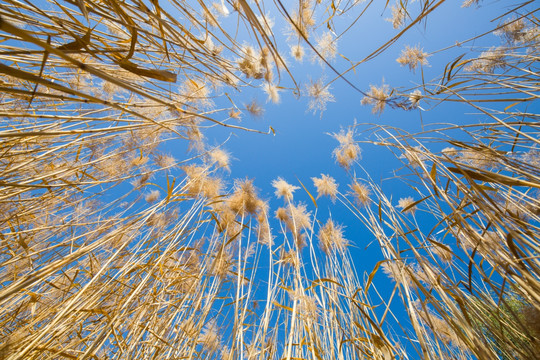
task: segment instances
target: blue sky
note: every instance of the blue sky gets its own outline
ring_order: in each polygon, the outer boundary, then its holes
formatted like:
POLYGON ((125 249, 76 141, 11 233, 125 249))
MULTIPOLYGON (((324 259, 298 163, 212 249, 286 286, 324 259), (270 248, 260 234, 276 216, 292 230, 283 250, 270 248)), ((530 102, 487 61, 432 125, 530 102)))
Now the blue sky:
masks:
MULTIPOLYGON (((434 103, 420 103, 426 111, 417 110, 407 111, 387 108, 381 115, 372 115, 371 106, 362 106, 360 102, 363 96, 339 78, 330 85, 335 102, 329 102, 323 114, 307 111, 307 97, 296 98, 290 91, 282 90, 280 104, 266 103, 266 95, 258 88, 243 91, 239 103, 246 103, 256 98, 266 110, 261 118, 254 118, 246 114, 239 125, 266 131, 270 125, 276 130, 276 136, 237 131, 216 127, 206 132, 209 143, 219 144, 230 136, 224 147, 231 153, 233 160, 231 166, 230 179, 253 178, 263 197, 273 199, 272 180, 281 177, 299 187, 298 178, 311 192, 316 193, 310 178, 322 173, 332 175, 341 184, 340 189, 345 191, 349 182, 346 172, 333 161, 332 151, 339 143, 329 135, 356 123, 388 124, 412 132, 420 130, 422 125, 445 122, 452 123, 482 121, 482 117, 466 113, 472 111, 464 106, 453 104, 442 104, 431 109, 434 103)), ((428 17, 427 23, 416 26, 379 57, 358 67, 355 72, 349 72, 346 76, 353 84, 364 91, 368 89, 370 84, 380 85, 383 81, 393 87, 405 89, 422 82, 420 69, 413 73, 395 61, 405 45, 419 45, 426 52, 431 53, 480 34, 494 27, 490 22, 501 2, 491 6, 461 8, 459 2, 446 2, 428 17)), ((351 29, 338 42, 338 53, 350 59, 361 59, 398 32, 385 18, 390 16, 388 8, 385 12, 375 6, 351 29)), ((388 181, 402 164, 385 148, 361 143, 363 150, 361 164, 375 181, 384 188, 396 199, 412 195, 409 188, 399 181, 388 181)), ((448 61, 468 51, 471 45, 479 50, 499 44, 500 38, 490 34, 487 39, 478 40, 463 48, 457 47, 428 57, 429 65, 423 67, 425 81, 441 74, 448 61)), ((322 77, 328 81, 336 77, 330 69, 311 62, 307 54, 302 64, 288 58, 292 71, 301 88, 310 79, 316 80, 322 77)), ((347 236, 351 239, 372 238, 358 223, 347 223, 347 236)), ((340 207, 321 199, 319 211, 331 211, 334 216, 347 218, 340 207)), ((279 38, 284 26, 278 15, 271 16, 277 21, 273 31, 278 35, 278 44, 285 45, 285 38, 279 38)), ((348 63, 338 55, 333 65, 340 71, 348 69, 348 63)), ((309 202, 309 197, 300 189, 294 199, 309 202)), ((358 128, 356 140, 366 140, 367 135, 360 132, 368 126, 358 128)), ((281 201, 273 200, 273 204, 279 206, 281 201)), ((364 177, 358 168, 358 177, 364 177)))
MULTIPOLYGON (((452 102, 420 101, 420 108, 408 111, 388 107, 380 114, 374 114, 370 105, 360 105, 364 94, 371 86, 384 84, 406 94, 423 82, 435 86, 434 80, 442 75, 447 65, 464 54, 466 60, 502 43, 502 39, 491 33, 479 39, 467 41, 494 28, 503 20, 495 18, 509 8, 509 1, 485 0, 478 5, 462 9, 460 1, 446 1, 423 21, 411 29, 380 55, 347 71, 353 63, 360 61, 398 33, 389 21, 391 1, 384 10, 385 1, 375 1, 366 12, 337 42, 337 54, 330 64, 340 73, 346 72, 345 78, 361 91, 357 91, 328 67, 312 59, 313 53, 309 50, 301 64, 290 57, 285 22, 273 1, 264 2, 265 11, 274 22, 273 31, 278 48, 283 55, 299 87, 301 97, 295 95, 292 82, 283 70, 279 81, 281 99, 278 104, 269 102, 261 87, 263 81, 245 80, 253 86, 243 86, 240 91, 224 87, 214 90, 216 109, 230 107, 230 98, 240 109, 255 99, 265 109, 262 116, 254 117, 245 112, 240 121, 227 119, 227 111, 216 111, 210 115, 217 120, 265 132, 271 127, 275 134, 263 134, 213 125, 205 129, 206 148, 222 144, 231 155, 230 171, 221 171, 229 188, 239 179, 252 178, 261 198, 269 201, 272 216, 277 208, 283 206, 284 201, 275 197, 272 182, 280 177, 295 186, 304 186, 311 194, 317 195, 311 178, 326 174, 335 178, 342 193, 348 192, 352 176, 380 187, 396 206, 399 198, 411 197, 417 201, 421 196, 400 176, 408 173, 401 160, 385 147, 370 144, 375 138, 370 128, 379 125, 392 126, 412 133, 439 123, 459 124, 480 123, 488 119, 472 107, 452 102), (332 153, 339 143, 330 135, 355 126, 355 137, 362 149, 362 158, 348 172, 335 163, 332 153), (307 110, 309 99, 306 95, 306 83, 319 80, 328 85, 334 101, 328 102, 324 112, 307 110), (395 61, 406 46, 417 46, 430 55, 427 64, 413 72, 395 61)), ((367 276, 384 257, 371 231, 338 201, 334 203, 328 198, 317 199, 317 210, 305 190, 300 188, 295 192, 294 203, 303 202, 322 224, 331 216, 336 223, 344 226, 344 236, 349 242, 359 281, 365 281, 367 276)), ((179 166, 152 178, 147 186, 136 189, 127 181, 107 192, 103 199, 118 198, 119 193, 133 191, 128 197, 140 197, 136 206, 146 207, 144 197, 157 186, 161 187, 162 199, 166 189, 165 173, 179 180, 185 175, 179 166)), ((235 34, 237 43, 255 45, 255 41, 244 28, 237 29, 236 13, 222 19, 221 25, 230 34, 235 34)), ((179 65, 178 84, 150 83, 149 89, 172 89, 161 94, 169 101, 182 91, 188 66, 179 65)), ((177 139, 163 143, 161 150, 182 161, 199 154, 187 151, 185 141, 177 139)), ((341 34, 364 7, 360 4, 357 9, 337 18, 333 26, 334 33, 341 34)), ((389 298, 395 284, 380 271, 374 280, 382 298, 389 298)), ((435 219, 429 212, 418 210, 417 225, 427 232, 434 226, 435 219)), ((397 300, 393 311, 407 329, 407 316, 397 300)), ((283 243, 277 219, 271 222, 278 246, 283 243)), ((414 19, 420 5, 418 1, 411 0, 408 7, 414 19)), ((324 24, 313 31, 312 41, 328 31, 324 24)), ((431 151, 438 151, 447 145, 427 143, 431 151)), ((485 106, 503 110, 507 103, 491 103, 485 106)), ((54 47, 71 38, 67 36, 53 39, 54 47)), ((267 264, 264 252, 258 265, 265 271, 267 264)), ((290 9, 297 5, 296 1, 288 0, 283 3, 290 9)), ((214 223, 209 221, 202 227, 210 232, 214 223)), ((263 278, 256 286, 265 287, 263 278)), ((111 201, 112 213, 116 210, 115 203, 111 201)), ((238 58, 225 52, 234 62, 238 58)), ((132 99, 127 96, 125 102, 130 105, 132 99)), ((94 31, 105 29, 104 23, 94 31)), ((137 209, 129 209, 126 213, 135 213, 137 209)), ((98 184, 91 190, 100 191, 98 184)), ((175 64, 166 63, 170 70, 175 64)), ((195 64, 195 75, 200 64, 195 64)), ((178 120, 174 111, 173 122, 178 120)), ((303 255, 308 258, 307 247, 303 255)), ((232 7, 226 2, 228 8, 232 13, 232 7)), ((382 305, 377 311, 385 311, 382 305)))
MULTIPOLYGON (((460 106, 441 106, 426 112, 387 109, 380 116, 371 114, 371 107, 359 105, 363 96, 339 79, 330 85, 336 102, 327 103, 327 110, 321 115, 308 112, 306 96, 298 99, 287 90, 281 91, 281 100, 279 104, 266 103, 266 96, 259 88, 242 92, 240 103, 246 103, 255 97, 264 106, 265 112, 261 118, 253 118, 245 114, 240 125, 267 131, 269 125, 277 131, 275 136, 235 131, 225 146, 231 153, 234 159, 231 169, 231 178, 255 177, 258 186, 270 195, 273 191, 269 183, 279 175, 292 182, 296 176, 304 181, 325 172, 337 177, 343 172, 334 162, 330 154, 338 143, 328 135, 357 122, 362 123, 387 124, 411 131, 420 130, 421 118, 425 124, 436 122, 455 122, 464 117, 464 109, 460 106)), ((462 9, 457 2, 446 2, 428 18, 426 26, 421 25, 413 29, 382 55, 367 63, 361 64, 356 71, 345 76, 361 90, 367 90, 370 84, 379 85, 383 80, 392 87, 408 88, 421 82, 420 71, 412 73, 405 67, 401 67, 395 60, 405 45, 420 45, 426 52, 430 53, 471 37, 493 27, 489 22, 494 12, 491 7, 470 8, 462 9), (460 26, 456 26, 456 19, 460 19, 460 26)), ((388 37, 397 33, 385 19, 390 14, 373 11, 367 16, 341 38, 338 44, 338 52, 350 59, 360 59, 384 42, 388 37)), ((383 149, 364 147, 362 163, 374 179, 390 176, 395 164, 390 162, 393 158, 383 149)), ((292 72, 300 84, 323 77, 327 82, 336 76, 330 69, 312 63, 307 56, 301 65, 289 57, 292 72)), ((469 49, 455 48, 429 57, 429 65, 423 68, 426 80, 441 74, 447 62, 469 49)), ((207 133, 208 139, 216 138, 216 143, 223 141, 232 132, 218 127, 207 133)), ((347 69, 347 61, 340 61, 339 55, 333 65, 340 71, 347 69)), ((491 35, 492 44, 475 42, 474 46, 496 46, 500 38, 491 35)), ((279 15, 275 15, 274 33, 280 34, 279 15)), ((465 121, 470 121, 474 118, 467 115, 465 121)), ((363 135, 359 133, 358 140, 362 140, 363 135)), ((429 109, 424 102, 423 107, 429 109)))
MULTIPOLYGON (((253 82, 253 88, 243 88, 241 92, 225 89, 239 108, 255 99, 264 107, 264 114, 256 119, 245 112, 240 122, 230 123, 266 132, 271 125, 276 135, 267 135, 214 126, 206 130, 205 135, 209 146, 223 144, 232 157, 231 169, 225 179, 231 186, 235 179, 254 178, 254 183, 263 199, 269 200, 272 213, 283 204, 283 199, 275 199, 272 181, 279 177, 298 187, 301 181, 312 194, 316 194, 311 178, 326 174, 333 176, 340 185, 340 191, 349 192, 350 176, 335 163, 331 153, 339 143, 329 135, 356 124, 391 125, 413 133, 433 123, 466 123, 486 121, 475 109, 454 103, 442 104, 422 101, 420 105, 425 111, 418 109, 407 111, 387 107, 381 115, 373 115, 370 106, 361 105, 362 94, 355 90, 328 68, 312 61, 309 51, 301 64, 289 56, 284 22, 270 5, 266 9, 275 22, 274 31, 278 45, 287 56, 287 62, 304 95, 299 98, 292 93, 292 84, 283 71, 279 105, 268 102, 259 82, 253 82), (322 78, 327 82, 335 79, 329 86, 336 101, 328 103, 324 113, 308 111, 308 99, 305 95, 305 84, 322 78)), ((481 7, 460 8, 460 2, 448 1, 433 12, 426 21, 413 28, 382 54, 347 73, 346 78, 361 90, 367 91, 370 85, 388 84, 391 88, 408 89, 421 83, 422 72, 426 83, 441 75, 447 63, 472 49, 479 53, 502 42, 499 37, 491 34, 479 40, 472 41, 460 46, 454 46, 458 42, 463 42, 493 28, 497 22, 490 22, 505 4, 501 2, 484 2, 481 7), (419 47, 433 56, 428 57, 429 64, 413 72, 397 63, 396 59, 406 45, 419 47)), ((383 11, 382 5, 375 5, 338 41, 338 54, 332 64, 340 73, 350 67, 349 59, 354 62, 362 59, 398 33, 386 19, 391 16, 389 9, 383 11)), ((360 279, 365 279, 377 263, 384 258, 374 237, 343 205, 323 198, 318 200, 317 219, 324 223, 330 214, 335 221, 345 227, 345 236, 350 242, 350 249, 360 279)), ((396 177, 396 172, 403 164, 386 148, 363 143, 368 137, 370 125, 358 125, 355 139, 361 142, 362 158, 359 162, 373 180, 396 204, 399 198, 411 196, 417 201, 418 196, 404 181, 396 177)), ((383 297, 389 297, 395 285, 381 271, 375 279, 378 289, 383 297)), ((179 159, 186 159, 185 147, 173 141, 167 143, 164 150, 179 159)), ((302 188, 295 192, 295 202, 305 202, 314 211, 310 198, 302 188)), ((393 311, 405 325, 408 320, 404 310, 397 301, 393 311)), ((338 34, 354 17, 338 20, 335 27, 338 34)), ((429 230, 434 222, 429 217, 420 219, 420 225, 429 230)), ((361 179, 367 179, 361 168, 356 167, 351 170, 361 179)), ((234 17, 230 16, 221 25, 235 27, 234 17)), ((246 33, 239 30, 237 41, 243 43, 246 33)), ((229 106, 228 102, 216 100, 217 107, 229 106)), ((277 234, 279 228, 278 221, 271 224, 277 234)), ((165 179, 154 179, 159 184, 165 187, 165 179)), ((222 113, 216 118, 223 121, 227 115, 222 113)), ((177 170, 172 176, 181 176, 181 170, 177 170)), ((253 43, 252 39, 246 38, 246 43, 253 43)))
MULTIPOLYGON (((347 192, 350 179, 345 170, 339 167, 332 157, 332 151, 339 143, 328 134, 335 133, 356 123, 387 124, 412 132, 434 123, 464 123, 485 121, 473 109, 457 104, 419 103, 426 112, 418 109, 410 111, 388 108, 380 115, 374 115, 370 107, 359 104, 363 96, 339 78, 330 85, 335 102, 329 102, 323 114, 307 111, 308 99, 304 96, 298 99, 290 90, 282 90, 280 104, 267 103, 265 94, 257 87, 245 90, 233 97, 239 106, 256 98, 266 111, 259 119, 244 114, 239 125, 266 131, 270 125, 276 130, 276 136, 230 130, 216 126, 206 133, 209 144, 218 144, 229 138, 224 147, 232 156, 229 184, 235 179, 251 178, 260 190, 261 196, 269 201, 273 210, 283 205, 283 201, 274 197, 271 182, 280 176, 297 187, 302 182, 312 194, 317 194, 310 177, 328 174, 336 178, 342 192, 347 192)), ((422 70, 426 82, 443 74, 446 64, 472 48, 479 52, 500 44, 501 39, 494 34, 438 53, 438 51, 477 36, 494 27, 493 18, 505 4, 497 1, 484 2, 480 7, 461 8, 461 2, 447 1, 423 22, 409 31, 383 54, 368 62, 362 64, 345 76, 359 89, 367 92, 370 84, 380 85, 383 81, 391 87, 406 89, 421 83, 422 70), (426 53, 435 53, 428 58, 429 64, 414 73, 396 63, 396 59, 406 45, 420 46, 426 53)), ((375 5, 338 41, 338 55, 332 64, 339 72, 348 69, 350 63, 339 55, 355 61, 362 59, 398 32, 386 18, 390 17, 390 8, 383 12, 381 5, 375 5)), ((351 241, 351 250, 360 278, 364 277, 383 257, 371 233, 340 204, 333 204, 329 199, 318 199, 317 218, 324 222, 330 213, 335 221, 345 226, 345 237, 351 241)), ((396 204, 399 198, 411 196, 417 200, 418 196, 401 180, 395 178, 395 171, 403 165, 384 147, 362 144, 361 164, 377 184, 383 188, 396 204)), ((328 67, 311 62, 309 53, 301 64, 288 57, 288 63, 303 92, 307 81, 323 78, 328 82, 336 77, 328 67)), ((286 40, 283 34, 284 22, 268 7, 268 12, 275 21, 274 31, 278 44, 286 49, 286 40)), ((389 296, 394 284, 382 274, 377 277, 380 293, 389 296)), ((295 193, 295 201, 301 201, 313 207, 307 194, 301 189, 295 193)), ((356 139, 363 142, 368 135, 360 131, 370 126, 358 126, 356 139)), ((282 87, 292 86, 283 73, 282 87)), ((343 19, 337 19, 337 33, 344 25, 343 19)), ((366 179, 361 169, 356 168, 359 179, 366 179)), ((431 221, 427 219, 419 224, 431 228, 431 221)), ((403 309, 395 308, 396 314, 404 316, 403 309)))

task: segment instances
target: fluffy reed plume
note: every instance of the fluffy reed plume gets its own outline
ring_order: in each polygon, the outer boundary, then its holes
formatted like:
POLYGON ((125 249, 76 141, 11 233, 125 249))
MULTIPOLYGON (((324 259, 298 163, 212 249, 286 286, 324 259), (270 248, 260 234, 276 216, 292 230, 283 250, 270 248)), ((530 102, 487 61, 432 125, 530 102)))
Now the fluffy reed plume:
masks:
POLYGON ((383 112, 390 96, 389 90, 389 86, 383 83, 380 87, 375 86, 370 84, 370 89, 364 97, 362 98, 361 103, 363 105, 368 104, 373 105, 372 110, 373 114, 379 114, 383 112))
POLYGON ((328 102, 334 102, 335 100, 334 96, 330 92, 329 85, 325 85, 322 78, 315 82, 311 80, 306 87, 306 91, 307 95, 310 99, 308 106, 308 110, 315 112, 320 111, 322 117, 322 114, 326 109, 328 102))
POLYGON ((361 155, 361 149, 354 139, 354 130, 350 129, 345 132, 342 128, 339 133, 334 133, 330 135, 339 142, 339 147, 333 150, 333 155, 339 165, 346 169, 350 168, 352 164, 356 161, 360 159, 361 155))
POLYGON ((343 231, 342 226, 336 225, 330 218, 325 225, 319 230, 318 236, 320 243, 321 248, 325 253, 329 254, 330 252, 335 250, 339 251, 343 251, 348 242, 347 240, 343 238, 343 231))
POLYGON ((323 59, 327 61, 333 60, 336 56, 337 52, 337 40, 333 38, 332 34, 330 32, 326 32, 316 40, 316 44, 315 46, 319 55, 315 55, 313 59, 318 60, 321 65, 325 65, 323 59))
POLYGON ((413 198, 411 197, 408 197, 404 198, 400 198, 398 202, 397 208, 401 208, 403 213, 410 213, 414 214, 415 210, 416 210, 414 206, 415 202, 413 198))
POLYGON ((351 190, 351 194, 359 206, 367 206, 369 203, 369 199, 370 191, 368 187, 364 184, 355 179, 354 179, 352 183, 349 186, 351 190))
POLYGON ((420 65, 427 65, 428 63, 427 59, 428 55, 427 53, 423 52, 423 49, 421 49, 417 46, 415 47, 411 47, 407 45, 405 49, 401 52, 400 56, 395 60, 402 66, 407 65, 412 72, 420 65))
POLYGON ((291 50, 290 50, 292 57, 296 59, 297 61, 302 62, 303 59, 305 54, 305 50, 303 46, 299 44, 296 44, 291 46, 291 50))
POLYGON ((321 196, 329 196, 332 200, 336 199, 338 191, 338 185, 335 180, 335 179, 328 175, 321 174, 321 178, 312 177, 312 180, 317 190, 317 199, 321 196))
POLYGON ((392 5, 391 8, 391 18, 390 18, 385 19, 393 24, 391 25, 395 28, 393 29, 398 29, 402 27, 405 21, 406 17, 406 9, 401 2, 400 4, 392 5))
POLYGON ((268 100, 274 103, 274 104, 278 104, 280 101, 279 89, 276 85, 268 83, 264 83, 263 88, 264 92, 268 95, 268 100))
POLYGON ((272 181, 272 185, 275 189, 275 195, 280 198, 282 198, 286 201, 291 201, 293 198, 293 193, 297 190, 301 188, 297 186, 294 186, 288 183, 283 179, 280 177, 276 178, 278 179, 272 181))

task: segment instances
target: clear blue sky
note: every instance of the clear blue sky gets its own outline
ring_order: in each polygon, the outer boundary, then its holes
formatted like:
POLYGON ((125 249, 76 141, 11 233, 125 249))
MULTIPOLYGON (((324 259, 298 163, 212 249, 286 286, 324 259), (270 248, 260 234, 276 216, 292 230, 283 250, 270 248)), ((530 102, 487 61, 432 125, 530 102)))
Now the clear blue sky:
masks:
MULTIPOLYGON (((348 191, 349 177, 334 161, 331 152, 338 144, 329 134, 357 123, 389 124, 413 132, 421 129, 421 124, 475 122, 483 121, 482 116, 472 114, 471 109, 453 104, 433 107, 435 103, 419 103, 426 111, 417 110, 409 111, 388 108, 380 115, 371 114, 371 106, 362 106, 360 102, 363 96, 340 79, 331 83, 331 90, 336 102, 329 102, 324 114, 308 112, 306 96, 298 99, 289 90, 282 90, 280 104, 266 103, 266 95, 258 88, 245 91, 233 98, 239 106, 256 98, 265 108, 264 116, 255 119, 245 114, 240 125, 265 131, 271 126, 276 130, 276 136, 234 131, 219 127, 212 128, 206 134, 210 144, 218 144, 231 136, 225 147, 233 156, 229 184, 235 179, 253 178, 263 198, 268 199, 274 211, 284 202, 273 197, 272 180, 280 177, 299 187, 298 178, 314 195, 316 191, 310 178, 324 173, 335 177, 342 191, 348 191)), ((497 9, 506 6, 503 2, 491 1, 483 2, 485 6, 461 8, 461 1, 448 1, 432 13, 427 20, 409 31, 383 54, 368 62, 360 65, 354 72, 350 72, 345 76, 360 89, 367 91, 370 84, 380 85, 383 81, 393 87, 405 89, 421 83, 421 72, 418 68, 415 73, 397 63, 396 59, 406 45, 418 45, 430 54, 483 33, 495 26, 491 21, 495 14, 501 13, 497 9)), ((390 17, 390 8, 383 12, 382 5, 375 5, 338 42, 338 55, 332 63, 339 72, 347 69, 350 64, 339 55, 354 61, 362 59, 398 32, 385 18, 390 17)), ((368 230, 339 204, 334 205, 329 199, 319 199, 318 218, 324 222, 330 212, 337 222, 345 226, 345 237, 350 240, 360 278, 371 271, 376 263, 383 258, 376 241, 366 248, 374 239, 368 230)), ((417 196, 400 180, 393 179, 395 170, 402 165, 386 148, 361 144, 363 150, 361 163, 371 176, 395 201, 402 197, 417 196)), ((422 67, 426 82, 442 74, 447 63, 472 48, 481 51, 500 44, 501 39, 493 34, 486 37, 446 51, 436 53, 428 58, 429 65, 422 67)), ((323 77, 327 81, 335 78, 335 74, 329 68, 309 61, 312 54, 308 53, 300 64, 289 56, 287 60, 303 91, 305 82, 323 77)), ((284 23, 269 5, 267 10, 276 23, 274 29, 278 44, 285 47, 284 23)), ((378 278, 379 289, 383 294, 391 292, 393 284, 381 274, 378 278)), ((301 189, 295 193, 295 200, 311 205, 310 197, 301 189)), ((357 130, 357 140, 366 140, 366 135, 357 130)), ((336 23, 338 33, 344 25, 339 18, 336 23)), ((357 169, 359 178, 365 178, 361 170, 357 169)), ((290 82, 284 81, 281 86, 291 86, 290 82)), ((394 309, 399 315, 400 309, 394 309)))
MULTIPOLYGON (((439 104, 422 100, 419 105, 423 108, 409 111, 387 107, 381 115, 373 114, 371 106, 360 105, 363 95, 341 79, 327 66, 311 60, 313 53, 303 44, 307 52, 301 64, 290 57, 285 22, 276 9, 274 1, 258 1, 264 4, 267 14, 275 23, 273 30, 277 44, 301 90, 302 95, 299 99, 292 91, 292 83, 285 72, 281 73, 281 100, 279 104, 269 103, 261 87, 262 81, 252 81, 253 88, 246 87, 240 92, 224 88, 217 90, 216 108, 229 107, 228 97, 222 96, 225 91, 240 108, 255 99, 264 107, 264 115, 256 119, 245 112, 240 122, 230 120, 231 124, 259 130, 266 132, 271 125, 276 134, 263 134, 213 126, 205 131, 206 143, 210 146, 222 144, 232 157, 231 170, 226 175, 227 186, 231 187, 236 179, 253 179, 261 197, 269 202, 272 215, 284 200, 275 198, 272 181, 280 177, 296 186, 305 185, 311 194, 317 194, 311 179, 327 173, 337 180, 341 192, 349 192, 350 175, 335 163, 331 153, 339 143, 329 135, 356 124, 391 125, 412 133, 434 123, 479 123, 487 119, 470 107, 453 103, 439 104), (309 111, 305 87, 310 80, 319 81, 331 82, 330 89, 335 101, 328 103, 324 113, 309 111)), ((472 49, 476 55, 490 48, 501 44, 502 38, 492 34, 470 42, 465 41, 482 34, 496 26, 500 20, 492 20, 509 6, 507 1, 481 0, 480 5, 461 9, 462 1, 449 0, 409 31, 382 54, 348 72, 345 77, 359 89, 367 93, 370 86, 385 83, 391 88, 404 90, 422 83, 422 75, 426 84, 441 75, 449 62, 472 49), (429 55, 429 64, 413 72, 397 63, 396 59, 407 45, 420 47, 429 55)), ((331 62, 338 72, 348 70, 351 64, 362 59, 398 33, 387 19, 391 17, 390 2, 388 8, 384 9, 385 1, 374 1, 367 12, 337 42, 337 55, 331 62)), ((317 199, 317 219, 324 223, 330 214, 335 222, 345 227, 344 237, 349 240, 359 279, 363 279, 384 256, 370 231, 338 202, 334 203, 327 198, 317 199)), ((355 136, 363 150, 360 164, 375 184, 381 187, 396 205, 399 198, 410 197, 419 198, 404 181, 398 178, 401 163, 387 148, 366 144, 369 125, 358 125, 355 136)), ((231 34, 236 33, 238 43, 256 45, 241 28, 236 32, 236 15, 232 14, 220 24, 231 34)), ((162 150, 181 161, 197 154, 187 152, 182 141, 165 142, 162 150)), ((395 285, 381 271, 374 280, 382 297, 389 296, 395 285)), ((354 20, 362 6, 355 11, 336 19, 334 31, 339 34, 354 20)), ((296 191, 294 201, 306 203, 312 213, 315 209, 307 193, 301 188, 296 191)), ((429 230, 434 220, 420 216, 419 225, 429 230)), ((407 319, 404 309, 395 306, 393 310, 399 319, 407 319)), ((132 185, 122 184, 109 193, 131 190, 132 185)), ((359 179, 367 179, 360 167, 352 167, 359 179)), ((271 224, 280 244, 278 222, 274 219, 271 224)), ((150 180, 163 187, 166 181, 164 176, 150 180)), ((418 12, 419 2, 411 0, 408 8, 418 12)), ((324 25, 314 32, 313 39, 327 31, 324 25)), ((217 120, 226 120, 226 111, 214 114, 217 120)), ((175 169, 171 175, 181 179, 183 170, 175 169)), ((285 5, 291 8, 299 1, 284 0, 285 5)), ((138 196, 154 188, 150 186, 132 196, 138 196)), ((444 144, 437 144, 433 151, 441 150, 444 144)), ((186 79, 179 73, 179 79, 178 86, 186 79)), ((232 12, 232 8, 226 1, 228 9, 232 12)))
MULTIPOLYGON (((298 179, 315 195, 315 190, 310 178, 322 174, 330 174, 341 184, 340 189, 346 192, 349 179, 345 171, 335 163, 331 153, 338 143, 329 134, 357 123, 389 124, 413 132, 420 129, 422 124, 445 122, 453 123, 482 121, 482 117, 464 113, 472 111, 463 106, 445 105, 431 108, 434 104, 420 103, 422 107, 429 111, 392 109, 388 108, 380 115, 371 114, 371 106, 362 106, 360 102, 363 96, 339 79, 330 85, 336 102, 329 102, 324 114, 308 112, 306 96, 298 99, 288 90, 282 91, 280 104, 266 103, 266 95, 259 89, 244 91, 240 100, 236 97, 239 104, 246 103, 255 98, 264 105, 265 113, 260 119, 244 115, 240 125, 266 131, 270 125, 276 130, 276 136, 234 131, 225 147, 233 157, 230 178, 253 178, 263 197, 272 200, 273 209, 282 204, 282 200, 274 199, 271 182, 279 176, 299 187, 298 179)), ((479 7, 461 8, 460 2, 448 1, 432 13, 428 20, 412 29, 383 54, 371 61, 360 65, 355 72, 350 72, 345 76, 359 88, 366 91, 370 84, 379 85, 384 81, 392 87, 409 88, 421 82, 419 69, 414 73, 397 63, 396 59, 406 45, 419 45, 429 54, 480 34, 494 27, 490 22, 499 6, 505 6, 500 2, 479 7)), ((383 13, 381 7, 374 6, 361 20, 338 41, 338 53, 352 60, 361 59, 398 32, 385 18, 390 17, 390 8, 383 13)), ((399 181, 382 181, 394 177, 394 171, 401 165, 386 148, 362 144, 362 166, 369 172, 370 176, 392 195, 394 199, 414 195, 399 181)), ((467 51, 472 46, 479 49, 499 44, 500 38, 492 34, 484 39, 428 57, 429 65, 423 67, 425 81, 441 75, 447 62, 467 51)), ((360 248, 371 241, 372 237, 362 226, 347 215, 339 205, 334 206, 328 199, 322 199, 318 202, 321 219, 329 210, 336 218, 345 220, 347 237, 360 248)), ((310 78, 316 80, 323 76, 328 82, 336 76, 330 69, 311 62, 309 53, 301 64, 288 57, 293 74, 302 87, 310 78)), ((229 130, 217 126, 206 133, 210 143, 219 144, 232 134, 229 130)), ((277 43, 285 46, 285 38, 279 38, 284 26, 279 14, 271 14, 272 7, 268 6, 270 17, 275 19, 274 33, 278 35, 277 43)), ((381 255, 374 258, 375 250, 358 269, 369 271, 381 255)), ((338 56, 332 64, 340 71, 347 69, 349 63, 338 56)), ((302 189, 295 194, 295 200, 311 202, 302 189)), ((357 130, 357 140, 366 140, 366 135, 357 130)), ((358 168, 358 177, 363 176, 358 168)))

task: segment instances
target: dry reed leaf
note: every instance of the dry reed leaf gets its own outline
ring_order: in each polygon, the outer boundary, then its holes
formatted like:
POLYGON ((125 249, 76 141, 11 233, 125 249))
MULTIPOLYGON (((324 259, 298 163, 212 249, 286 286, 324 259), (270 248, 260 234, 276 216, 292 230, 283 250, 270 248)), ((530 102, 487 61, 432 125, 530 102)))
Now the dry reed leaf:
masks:
POLYGON ((177 80, 177 74, 171 72, 166 70, 152 69, 148 69, 142 68, 128 60, 123 59, 118 62, 118 64, 120 67, 133 73, 137 75, 151 78, 162 81, 171 82, 175 83, 177 80))

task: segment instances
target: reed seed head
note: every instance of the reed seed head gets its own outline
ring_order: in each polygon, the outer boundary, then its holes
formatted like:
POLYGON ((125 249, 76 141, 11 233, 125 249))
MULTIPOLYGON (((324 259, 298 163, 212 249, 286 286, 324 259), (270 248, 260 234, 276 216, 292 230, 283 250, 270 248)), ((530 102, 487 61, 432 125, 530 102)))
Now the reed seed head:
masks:
POLYGON ((401 53, 400 57, 398 57, 396 61, 402 66, 408 65, 410 71, 414 71, 419 65, 428 65, 427 57, 429 55, 417 46, 411 47, 407 45, 405 49, 401 53))
POLYGON ((407 213, 414 214, 416 210, 416 206, 412 206, 415 202, 413 198, 411 197, 407 197, 405 198, 401 198, 399 199, 397 207, 402 209, 403 213, 407 213))
POLYGON ((300 187, 294 186, 286 182, 285 180, 280 177, 276 178, 278 179, 272 181, 272 186, 276 189, 275 192, 276 197, 280 198, 284 198, 285 201, 292 201, 294 191, 295 191, 301 188, 300 187))
POLYGON ((329 196, 332 200, 336 199, 338 191, 338 185, 333 177, 329 176, 330 175, 321 174, 321 178, 312 177, 312 180, 317 190, 317 199, 321 196, 329 196))

